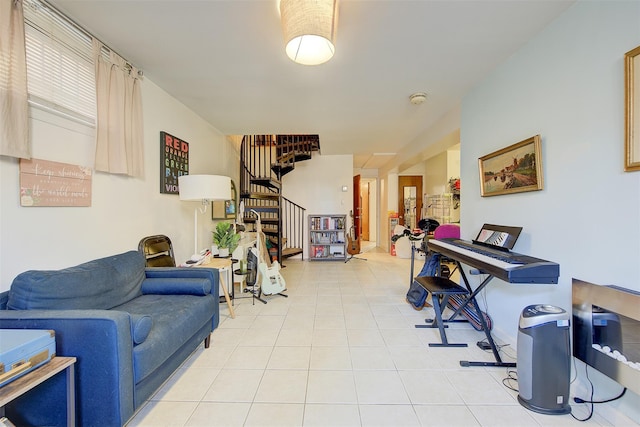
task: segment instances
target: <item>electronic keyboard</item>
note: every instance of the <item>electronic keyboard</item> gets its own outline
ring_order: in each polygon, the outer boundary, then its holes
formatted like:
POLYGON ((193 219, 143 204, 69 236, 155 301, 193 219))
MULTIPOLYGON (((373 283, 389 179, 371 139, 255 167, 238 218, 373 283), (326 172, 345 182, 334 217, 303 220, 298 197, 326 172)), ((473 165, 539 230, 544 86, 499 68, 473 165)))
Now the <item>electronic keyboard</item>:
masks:
POLYGON ((449 258, 477 269, 486 274, 490 274, 509 283, 545 283, 554 284, 558 282, 559 272, 559 264, 534 257, 507 251, 492 249, 482 245, 458 239, 446 239, 436 240, 431 238, 428 242, 428 249, 442 254, 449 258))

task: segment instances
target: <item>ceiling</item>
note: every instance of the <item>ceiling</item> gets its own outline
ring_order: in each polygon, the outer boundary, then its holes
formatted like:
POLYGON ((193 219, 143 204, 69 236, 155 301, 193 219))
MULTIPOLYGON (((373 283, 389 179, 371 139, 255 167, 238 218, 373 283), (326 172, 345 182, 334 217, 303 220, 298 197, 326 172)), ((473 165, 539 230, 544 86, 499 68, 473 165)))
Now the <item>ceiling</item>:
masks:
POLYGON ((276 0, 48 0, 54 5, 143 71, 147 78, 180 101, 226 135, 257 134, 320 134, 321 154, 354 154, 354 167, 376 169, 393 159, 394 155, 460 103, 465 94, 569 6, 575 0, 456 0, 342 0, 340 4, 335 56, 330 61, 317 67, 295 64, 285 54, 276 0), (427 92, 427 101, 419 106, 411 104, 408 97, 415 92, 427 92))

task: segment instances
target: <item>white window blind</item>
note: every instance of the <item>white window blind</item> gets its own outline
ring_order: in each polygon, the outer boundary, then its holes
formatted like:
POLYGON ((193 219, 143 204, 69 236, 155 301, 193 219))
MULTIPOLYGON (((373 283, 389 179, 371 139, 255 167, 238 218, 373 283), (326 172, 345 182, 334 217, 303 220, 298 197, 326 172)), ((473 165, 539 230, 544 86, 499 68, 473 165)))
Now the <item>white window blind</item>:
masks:
POLYGON ((92 38, 54 9, 38 0, 24 0, 24 6, 28 92, 30 103, 52 110, 62 115, 95 124, 96 109, 95 69, 92 58, 92 38))

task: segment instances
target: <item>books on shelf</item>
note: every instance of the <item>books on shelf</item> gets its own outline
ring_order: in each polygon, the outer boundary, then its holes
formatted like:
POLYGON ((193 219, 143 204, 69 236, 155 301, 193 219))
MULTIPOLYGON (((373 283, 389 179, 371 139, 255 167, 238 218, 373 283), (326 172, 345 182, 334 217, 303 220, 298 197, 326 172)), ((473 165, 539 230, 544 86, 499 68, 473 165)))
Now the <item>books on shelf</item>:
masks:
POLYGON ((344 230, 345 226, 345 219, 342 217, 318 216, 320 217, 312 217, 310 220, 312 230, 344 230))
POLYGON ((322 258, 327 256, 327 254, 326 247, 322 246, 314 246, 313 249, 314 257, 317 258, 322 258))
POLYGON ((340 231, 341 232, 315 232, 310 235, 311 243, 316 244, 324 244, 341 243, 345 243, 345 236, 344 232, 340 231))
POLYGON ((309 259, 314 260, 336 260, 345 259, 346 249, 346 215, 340 214, 330 214, 328 215, 309 215, 309 259))

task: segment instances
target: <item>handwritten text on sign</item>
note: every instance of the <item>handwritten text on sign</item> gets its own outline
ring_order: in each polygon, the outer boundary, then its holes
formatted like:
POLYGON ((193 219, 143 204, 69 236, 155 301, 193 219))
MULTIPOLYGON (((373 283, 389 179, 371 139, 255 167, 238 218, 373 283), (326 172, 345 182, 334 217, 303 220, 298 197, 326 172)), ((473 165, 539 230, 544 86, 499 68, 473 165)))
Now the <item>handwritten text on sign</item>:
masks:
POLYGON ((21 206, 67 206, 82 207, 91 206, 92 192, 92 170, 89 168, 62 163, 36 159, 20 159, 20 194, 21 206))

